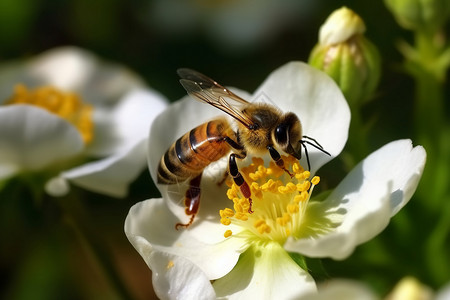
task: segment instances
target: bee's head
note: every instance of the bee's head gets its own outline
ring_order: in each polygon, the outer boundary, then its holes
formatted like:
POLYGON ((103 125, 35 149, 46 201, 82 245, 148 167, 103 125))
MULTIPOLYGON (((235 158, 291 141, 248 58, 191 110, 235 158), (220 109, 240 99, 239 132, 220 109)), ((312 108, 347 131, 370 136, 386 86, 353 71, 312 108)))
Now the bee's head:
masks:
POLYGON ((282 117, 281 121, 274 130, 272 134, 272 138, 276 145, 278 147, 286 153, 291 155, 300 160, 301 143, 302 135, 302 127, 300 121, 297 116, 293 112, 289 112, 282 117))

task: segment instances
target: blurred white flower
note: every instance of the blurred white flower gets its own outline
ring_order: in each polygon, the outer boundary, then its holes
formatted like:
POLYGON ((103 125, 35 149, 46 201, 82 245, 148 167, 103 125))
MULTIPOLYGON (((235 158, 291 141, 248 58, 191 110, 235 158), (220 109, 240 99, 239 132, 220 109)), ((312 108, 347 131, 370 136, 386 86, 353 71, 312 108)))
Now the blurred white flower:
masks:
POLYGON ((429 287, 425 285, 415 278, 407 276, 401 279, 394 288, 392 292, 385 299, 392 300, 401 300, 405 299, 412 300, 430 300, 434 299, 433 294, 433 290, 429 287))
POLYGON ((59 196, 67 194, 70 186, 68 181, 89 190, 121 198, 126 195, 128 186, 140 173, 145 168, 146 156, 146 142, 149 129, 153 120, 167 105, 166 100, 158 93, 146 87, 140 78, 122 66, 104 62, 89 52, 75 47, 64 47, 53 49, 27 60, 9 62, 0 66, 0 181, 25 173, 38 173, 49 178, 44 188, 50 195, 59 196))
MULTIPOLYGON (((408 202, 416 188, 425 164, 425 152, 421 146, 413 148, 409 140, 395 141, 379 149, 362 162, 323 200, 311 198, 312 188, 320 179, 312 176, 321 166, 339 154, 346 143, 350 118, 348 105, 334 81, 323 73, 299 62, 291 62, 274 71, 255 93, 253 99, 260 98, 263 94, 282 110, 295 112, 302 122, 303 134, 316 138, 331 155, 327 156, 315 149, 310 149, 311 172, 305 172, 298 162, 285 159, 295 177, 291 179, 285 172, 277 170, 275 166, 265 167, 262 159, 253 159, 253 164, 240 168, 252 189, 252 213, 247 212, 248 201, 233 186, 227 191, 225 187, 216 185, 226 167, 226 159, 207 167, 202 178, 202 204, 194 222, 187 230, 174 230, 175 223, 188 221, 182 205, 185 185, 159 186, 163 198, 147 200, 137 204, 130 210, 125 223, 127 237, 153 271, 154 288, 158 296, 165 299, 196 299, 200 293, 206 299, 221 297, 229 299, 291 299, 316 290, 315 282, 301 262, 303 256, 343 259, 349 256, 356 246, 371 239, 386 227, 390 219, 408 202)), ((170 144, 189 129, 219 114, 214 108, 185 98, 171 106, 156 119, 148 142, 155 146, 149 149, 149 166, 152 177, 156 181, 156 170, 161 157, 170 144)), ((299 162, 305 166, 304 158, 299 162)))

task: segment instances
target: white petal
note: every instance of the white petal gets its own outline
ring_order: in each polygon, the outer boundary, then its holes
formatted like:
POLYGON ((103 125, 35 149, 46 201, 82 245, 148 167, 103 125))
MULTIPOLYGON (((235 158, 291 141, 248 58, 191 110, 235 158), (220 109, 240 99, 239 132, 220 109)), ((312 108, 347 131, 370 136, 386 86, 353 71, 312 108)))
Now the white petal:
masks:
POLYGON ((215 281, 213 285, 219 299, 280 299, 295 299, 303 294, 312 292, 316 290, 316 286, 313 278, 304 270, 298 266, 281 246, 277 243, 272 242, 264 246, 258 247, 257 249, 251 248, 242 254, 238 263, 233 270, 224 277, 215 281))
POLYGON ((11 95, 13 86, 18 83, 22 83, 28 86, 33 87, 41 85, 52 85, 64 90, 79 93, 84 101, 98 105, 113 105, 126 93, 132 90, 144 87, 145 84, 141 78, 123 66, 108 62, 104 62, 92 53, 77 47, 69 46, 50 49, 28 60, 20 60, 12 61, 2 64, 0 71, 0 103, 5 99, 11 95))
POLYGON ((325 22, 321 27, 319 33, 319 40, 321 44, 326 45, 331 45, 345 42, 354 36, 363 34, 366 30, 365 25, 362 19, 354 12, 346 7, 341 8, 336 10, 329 16, 325 22))
POLYGON ((121 152, 103 159, 82 165, 66 171, 60 174, 60 176, 67 179, 73 183, 88 190, 116 197, 122 197, 126 196, 128 189, 128 185, 144 170, 146 163, 145 159, 146 149, 146 141, 142 140, 121 152))
POLYGON ((378 234, 388 225, 390 218, 398 212, 411 198, 417 186, 422 174, 426 158, 425 150, 420 146, 412 148, 411 140, 400 140, 389 143, 370 155, 365 160, 355 167, 324 202, 316 202, 312 201, 308 207, 303 236, 298 240, 290 239, 286 242, 285 247, 288 251, 298 252, 311 257, 331 257, 337 259, 343 259, 350 255, 356 246, 371 239, 378 234))
POLYGON ((120 152, 139 141, 147 138, 151 124, 155 117, 167 107, 167 101, 162 95, 151 89, 139 89, 127 93, 113 110, 98 108, 94 113, 95 130, 94 135, 96 137, 92 144, 88 146, 87 153, 92 155, 103 156, 120 152))
POLYGON ((79 153, 83 149, 84 145, 81 136, 75 127, 64 120, 42 109, 27 105, 12 105, 0 107, 0 165, 13 166, 18 170, 29 170, 31 171, 40 170, 52 164, 72 157, 79 153))
POLYGON ((175 230, 175 224, 180 221, 170 211, 165 204, 163 199, 151 199, 136 204, 130 210, 125 222, 125 232, 130 241, 143 257, 146 259, 148 246, 141 249, 143 239, 155 250, 186 258, 200 268, 210 280, 216 279, 225 275, 233 268, 237 261, 241 252, 243 251, 242 246, 243 241, 236 239, 228 239, 223 242, 216 244, 207 244, 198 240, 190 234, 189 230, 175 230), (139 237, 140 244, 135 243, 139 237))
POLYGON ((31 61, 28 67, 31 76, 38 78, 42 82, 53 85, 64 90, 80 90, 91 78, 96 66, 96 59, 94 55, 77 47, 63 47, 61 48, 55 48, 41 54, 31 61))
POLYGON ((107 62, 104 62, 92 53, 77 47, 69 46, 65 47, 55 48, 41 54, 30 61, 24 71, 26 76, 30 77, 38 84, 48 84, 53 85, 65 90, 75 91, 81 94, 83 99, 91 103, 104 104, 108 102, 115 102, 127 92, 140 87, 144 86, 143 81, 134 74, 122 66, 107 62))
POLYGON ((436 296, 435 300, 446 300, 450 299, 450 283, 447 283, 445 286, 440 289, 436 295, 436 296))
POLYGON ((187 259, 182 257, 157 250, 143 238, 139 236, 129 236, 128 238, 142 256, 149 267, 152 271, 152 280, 154 291, 160 299, 215 299, 215 293, 209 280, 200 269, 187 259))
MULTIPOLYGON (((226 192, 228 188, 225 183, 218 187, 218 182, 222 179, 228 161, 226 158, 218 164, 214 164, 207 168, 204 172, 201 183, 201 198, 199 211, 194 220, 194 223, 187 229, 192 237, 204 243, 213 244, 219 243, 224 240, 224 232, 229 229, 235 234, 240 232, 243 228, 234 225, 226 226, 220 223, 220 210, 230 206, 233 203, 226 197, 226 192), (218 172, 215 171, 215 167, 220 168, 218 172), (217 177, 212 174, 217 173, 217 177)), ((169 208, 175 216, 179 219, 181 223, 187 223, 191 217, 185 214, 184 196, 190 182, 185 182, 168 186, 160 186, 160 190, 169 208)))
MULTIPOLYGON (((304 135, 311 137, 317 140, 331 156, 326 155, 313 147, 308 147, 309 156, 311 161, 311 172, 312 174, 324 164, 339 154, 342 150, 347 140, 350 121, 350 111, 347 103, 340 90, 333 80, 324 73, 300 62, 291 62, 284 65, 273 72, 269 76, 254 94, 254 100, 262 99, 278 107, 285 112, 290 111, 295 113, 301 121, 304 135)), ((303 157, 301 165, 306 166, 306 161, 303 157)))

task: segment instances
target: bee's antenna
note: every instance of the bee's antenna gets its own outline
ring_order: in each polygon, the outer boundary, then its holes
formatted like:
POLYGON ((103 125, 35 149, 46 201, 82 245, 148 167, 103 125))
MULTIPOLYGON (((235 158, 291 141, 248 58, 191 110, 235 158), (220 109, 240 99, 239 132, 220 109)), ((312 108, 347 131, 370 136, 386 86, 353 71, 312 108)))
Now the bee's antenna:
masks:
MULTIPOLYGON (((306 145, 307 144, 312 146, 331 157, 331 154, 325 150, 323 148, 316 140, 312 138, 307 136, 303 136, 303 139, 299 141, 304 149, 306 158, 307 159, 308 169, 309 170, 311 169, 310 164, 309 156, 308 151, 306 145), (311 142, 304 139, 308 139, 314 142, 314 143, 311 142)), ((300 159, 301 157, 301 150, 300 152, 300 159)))

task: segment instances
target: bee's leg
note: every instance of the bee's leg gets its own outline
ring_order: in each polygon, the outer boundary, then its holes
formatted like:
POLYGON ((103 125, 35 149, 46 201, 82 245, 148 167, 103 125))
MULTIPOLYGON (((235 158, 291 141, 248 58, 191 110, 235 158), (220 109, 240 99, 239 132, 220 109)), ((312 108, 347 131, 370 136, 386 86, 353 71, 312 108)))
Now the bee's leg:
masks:
POLYGON ((293 174, 289 172, 289 170, 285 168, 284 162, 279 153, 272 145, 268 145, 267 148, 269 152, 272 159, 274 160, 278 167, 279 167, 285 171, 291 178, 294 176, 293 174))
POLYGON ((188 190, 186 191, 184 203, 185 203, 185 212, 187 216, 191 216, 189 222, 184 224, 182 223, 178 223, 174 226, 177 230, 181 227, 187 228, 192 224, 197 213, 199 208, 200 202, 200 193, 201 195, 200 185, 202 174, 201 174, 192 179, 190 182, 188 190))
POLYGON ((229 172, 233 179, 236 185, 238 185, 243 196, 249 200, 249 206, 250 204, 248 211, 249 213, 253 213, 252 209, 252 205, 251 192, 249 186, 240 172, 239 173, 238 167, 236 162, 236 158, 238 155, 234 153, 231 153, 229 159, 229 172))
MULTIPOLYGON (((223 139, 229 146, 240 153, 237 157, 243 159, 241 158, 245 158, 246 155, 244 147, 234 140, 228 136, 224 136, 223 139)), ((223 175, 223 178, 217 183, 219 186, 223 184, 227 178, 229 174, 229 173, 226 169, 223 175)))

